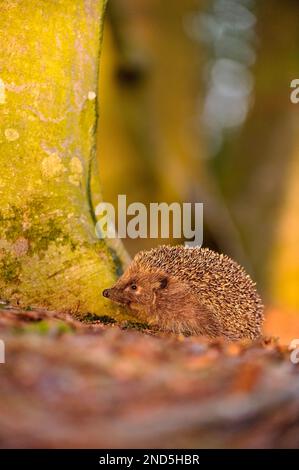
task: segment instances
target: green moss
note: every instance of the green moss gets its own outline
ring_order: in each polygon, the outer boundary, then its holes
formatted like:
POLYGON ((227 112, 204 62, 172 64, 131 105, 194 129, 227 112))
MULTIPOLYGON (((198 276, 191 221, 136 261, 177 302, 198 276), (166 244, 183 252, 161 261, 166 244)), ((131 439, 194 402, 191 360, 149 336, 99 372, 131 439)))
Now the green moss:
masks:
POLYGON ((14 257, 9 253, 6 253, 2 259, 0 259, 0 278, 6 283, 12 283, 16 284, 19 282, 19 278, 21 270, 21 261, 14 257))
POLYGON ((0 211, 0 220, 1 232, 3 231, 5 236, 8 241, 14 242, 19 237, 22 232, 22 218, 23 216, 21 207, 16 207, 13 203, 9 208, 9 213, 6 215, 4 215, 3 211, 0 211))
POLYGON ((149 325, 145 324, 147 323, 142 323, 132 320, 126 320, 122 325, 122 329, 136 329, 140 331, 149 329, 149 325))
POLYGON ((15 330, 17 333, 26 334, 35 334, 43 336, 59 336, 66 333, 70 333, 74 332, 74 328, 73 328, 68 324, 60 320, 50 321, 44 320, 36 322, 20 327, 16 327, 15 330))
POLYGON ((84 323, 92 323, 96 321, 99 321, 103 323, 104 324, 113 324, 115 323, 115 319, 107 315, 97 315, 89 313, 88 313, 82 318, 79 319, 84 323))
POLYGON ((33 254, 33 253, 38 252, 40 255, 42 251, 47 250, 51 242, 55 242, 58 244, 64 244, 70 242, 70 236, 64 232, 60 225, 58 221, 54 219, 49 219, 45 224, 41 225, 37 224, 33 225, 28 229, 24 231, 24 235, 30 242, 30 247, 29 252, 33 254))
POLYGON ((48 249, 49 244, 54 241, 59 244, 72 243, 73 249, 75 248, 75 244, 66 230, 66 224, 63 217, 59 217, 54 213, 51 217, 49 214, 49 203, 46 198, 37 197, 27 203, 24 203, 22 207, 18 207, 13 204, 10 206, 8 216, 0 210, 0 220, 1 228, 0 230, 7 241, 15 243, 21 236, 29 241, 28 254, 39 253, 48 249))

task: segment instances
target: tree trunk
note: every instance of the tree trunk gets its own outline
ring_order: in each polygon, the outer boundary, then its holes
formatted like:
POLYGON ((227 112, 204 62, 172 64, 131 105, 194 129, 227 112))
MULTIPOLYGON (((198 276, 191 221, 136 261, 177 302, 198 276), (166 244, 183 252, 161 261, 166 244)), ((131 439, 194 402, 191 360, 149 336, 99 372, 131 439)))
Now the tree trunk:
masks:
POLYGON ((89 312, 100 315, 111 314, 111 307, 106 305, 101 293, 102 289, 110 285, 115 280, 117 260, 105 242, 96 238, 94 230, 94 201, 99 198, 95 159, 95 137, 97 110, 96 90, 105 0, 59 0, 55 1, 21 0, 15 2, 0 0, 0 117, 0 169, 0 195, 1 199, 0 218, 0 297, 25 306, 35 305, 81 313, 89 312))

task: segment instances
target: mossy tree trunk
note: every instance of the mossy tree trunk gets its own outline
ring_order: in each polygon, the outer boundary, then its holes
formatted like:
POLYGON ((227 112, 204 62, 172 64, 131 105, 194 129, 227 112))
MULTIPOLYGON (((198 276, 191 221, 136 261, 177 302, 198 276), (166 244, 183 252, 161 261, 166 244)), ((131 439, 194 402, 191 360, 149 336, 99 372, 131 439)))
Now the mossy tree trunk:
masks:
POLYGON ((0 0, 0 188, 0 297, 25 306, 36 305, 82 313, 89 312, 101 315, 112 312, 101 295, 101 290, 113 282, 116 275, 115 259, 106 244, 95 237, 93 212, 94 194, 97 190, 95 159, 95 137, 97 106, 96 96, 101 38, 105 0, 29 0, 19 0, 15 2, 0 0))

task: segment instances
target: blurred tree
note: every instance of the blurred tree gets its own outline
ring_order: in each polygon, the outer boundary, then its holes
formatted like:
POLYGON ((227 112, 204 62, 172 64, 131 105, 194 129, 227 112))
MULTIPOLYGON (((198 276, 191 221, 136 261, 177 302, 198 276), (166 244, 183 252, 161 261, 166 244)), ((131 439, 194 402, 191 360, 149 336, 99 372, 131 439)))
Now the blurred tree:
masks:
MULTIPOLYGON (((287 266, 287 259, 296 259, 293 249, 276 225, 282 227, 285 211, 295 213, 288 204, 289 178, 297 154, 293 150, 296 138, 297 125, 294 117, 298 108, 289 102, 290 81, 297 76, 298 64, 297 54, 299 9, 295 1, 289 0, 281 4, 273 0, 245 3, 241 0, 219 1, 172 1, 169 9, 169 3, 152 0, 111 0, 109 15, 104 41, 104 65, 101 87, 103 122, 100 135, 102 180, 105 199, 116 204, 118 193, 128 194, 128 201, 204 201, 204 244, 229 254, 243 264, 258 282, 260 290, 269 302, 278 298, 291 285, 298 281, 294 271, 276 284, 282 261, 287 266), (217 48, 212 40, 216 60, 221 52, 223 57, 249 61, 254 85, 247 119, 237 128, 228 130, 217 153, 211 152, 202 120, 205 91, 204 78, 211 66, 211 49, 204 47, 208 28, 214 28, 216 36, 227 30, 230 19, 230 51, 223 40, 219 39, 217 48), (237 48, 236 14, 240 14, 241 31, 237 48), (253 27, 247 32, 248 44, 244 40, 242 27, 249 21, 253 27), (277 246, 281 246, 279 265, 275 269, 273 263, 277 261, 277 246), (273 20, 268 19, 270 3, 273 20), (212 14, 207 15, 207 7, 212 14)), ((125 240, 131 254, 165 240, 125 240)), ((225 122, 226 107, 221 110, 225 122)))
MULTIPOLYGON (((192 14, 200 12, 207 3, 202 0, 172 0, 170 9, 169 3, 156 0, 110 0, 108 8, 108 21, 105 27, 103 55, 103 70, 100 83, 102 122, 99 138, 101 150, 101 175, 105 200, 117 203, 117 194, 127 194, 129 203, 137 200, 146 203, 156 201, 203 202, 205 227, 204 244, 229 253, 244 264, 249 264, 242 245, 239 234, 219 188, 219 184, 208 164, 208 152, 202 133, 199 109, 201 109, 203 64, 207 54, 200 44, 191 38, 189 21, 192 14)), ((129 240, 125 243, 131 253, 166 241, 149 239, 129 240)))
POLYGON ((100 290, 111 284, 115 278, 115 257, 105 243, 97 239, 94 232, 94 204, 100 199, 95 161, 96 88, 97 84, 99 51, 105 0, 95 0, 21 1, 15 2, 1 0, 0 35, 1 48, 0 55, 1 148, 0 161, 1 169, 0 184, 1 202, 0 219, 0 297, 27 306, 32 304, 53 309, 104 314, 107 307, 100 290))
MULTIPOLYGON (((298 178, 299 172, 299 143, 298 139, 294 139, 291 160, 288 169, 288 173, 285 178, 287 183, 281 203, 281 208, 274 234, 273 255, 269 268, 270 293, 274 303, 281 308, 285 308, 293 312, 299 312, 299 253, 298 249, 299 243, 299 221, 298 212, 299 190, 298 178)), ((294 117, 293 128, 295 130, 299 128, 299 122, 297 117, 294 117)))
MULTIPOLYGON (((274 0, 256 2, 257 34, 258 41, 257 60, 254 68, 255 90, 254 103, 248 118, 239 132, 227 140, 217 159, 217 179, 242 238, 243 245, 253 266, 255 277, 269 302, 288 297, 287 286, 299 281, 292 267, 282 274, 281 263, 286 265, 290 259, 296 260, 295 243, 290 244, 281 229, 290 214, 295 214, 293 194, 295 182, 289 177, 297 164, 298 154, 297 148, 298 120, 298 108, 290 102, 290 84, 292 79, 297 78, 299 64, 297 50, 299 35, 298 23, 299 19, 299 11, 298 4, 292 0, 281 3, 274 0), (277 258, 277 249, 280 253, 277 258)), ((291 237, 292 229, 284 227, 291 237)))

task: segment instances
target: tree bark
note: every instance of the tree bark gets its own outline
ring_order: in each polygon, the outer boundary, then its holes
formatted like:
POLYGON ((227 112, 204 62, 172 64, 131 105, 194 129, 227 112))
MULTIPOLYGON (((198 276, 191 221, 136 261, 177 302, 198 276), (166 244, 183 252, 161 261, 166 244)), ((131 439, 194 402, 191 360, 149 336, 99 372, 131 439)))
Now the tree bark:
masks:
POLYGON ((55 1, 21 0, 14 2, 0 0, 0 33, 0 169, 0 297, 25 306, 35 305, 81 313, 87 312, 102 315, 112 312, 101 295, 101 291, 115 280, 117 259, 104 241, 97 239, 94 230, 94 202, 100 198, 95 163, 95 136, 97 117, 97 99, 98 65, 100 53, 105 0, 59 0, 55 1))

